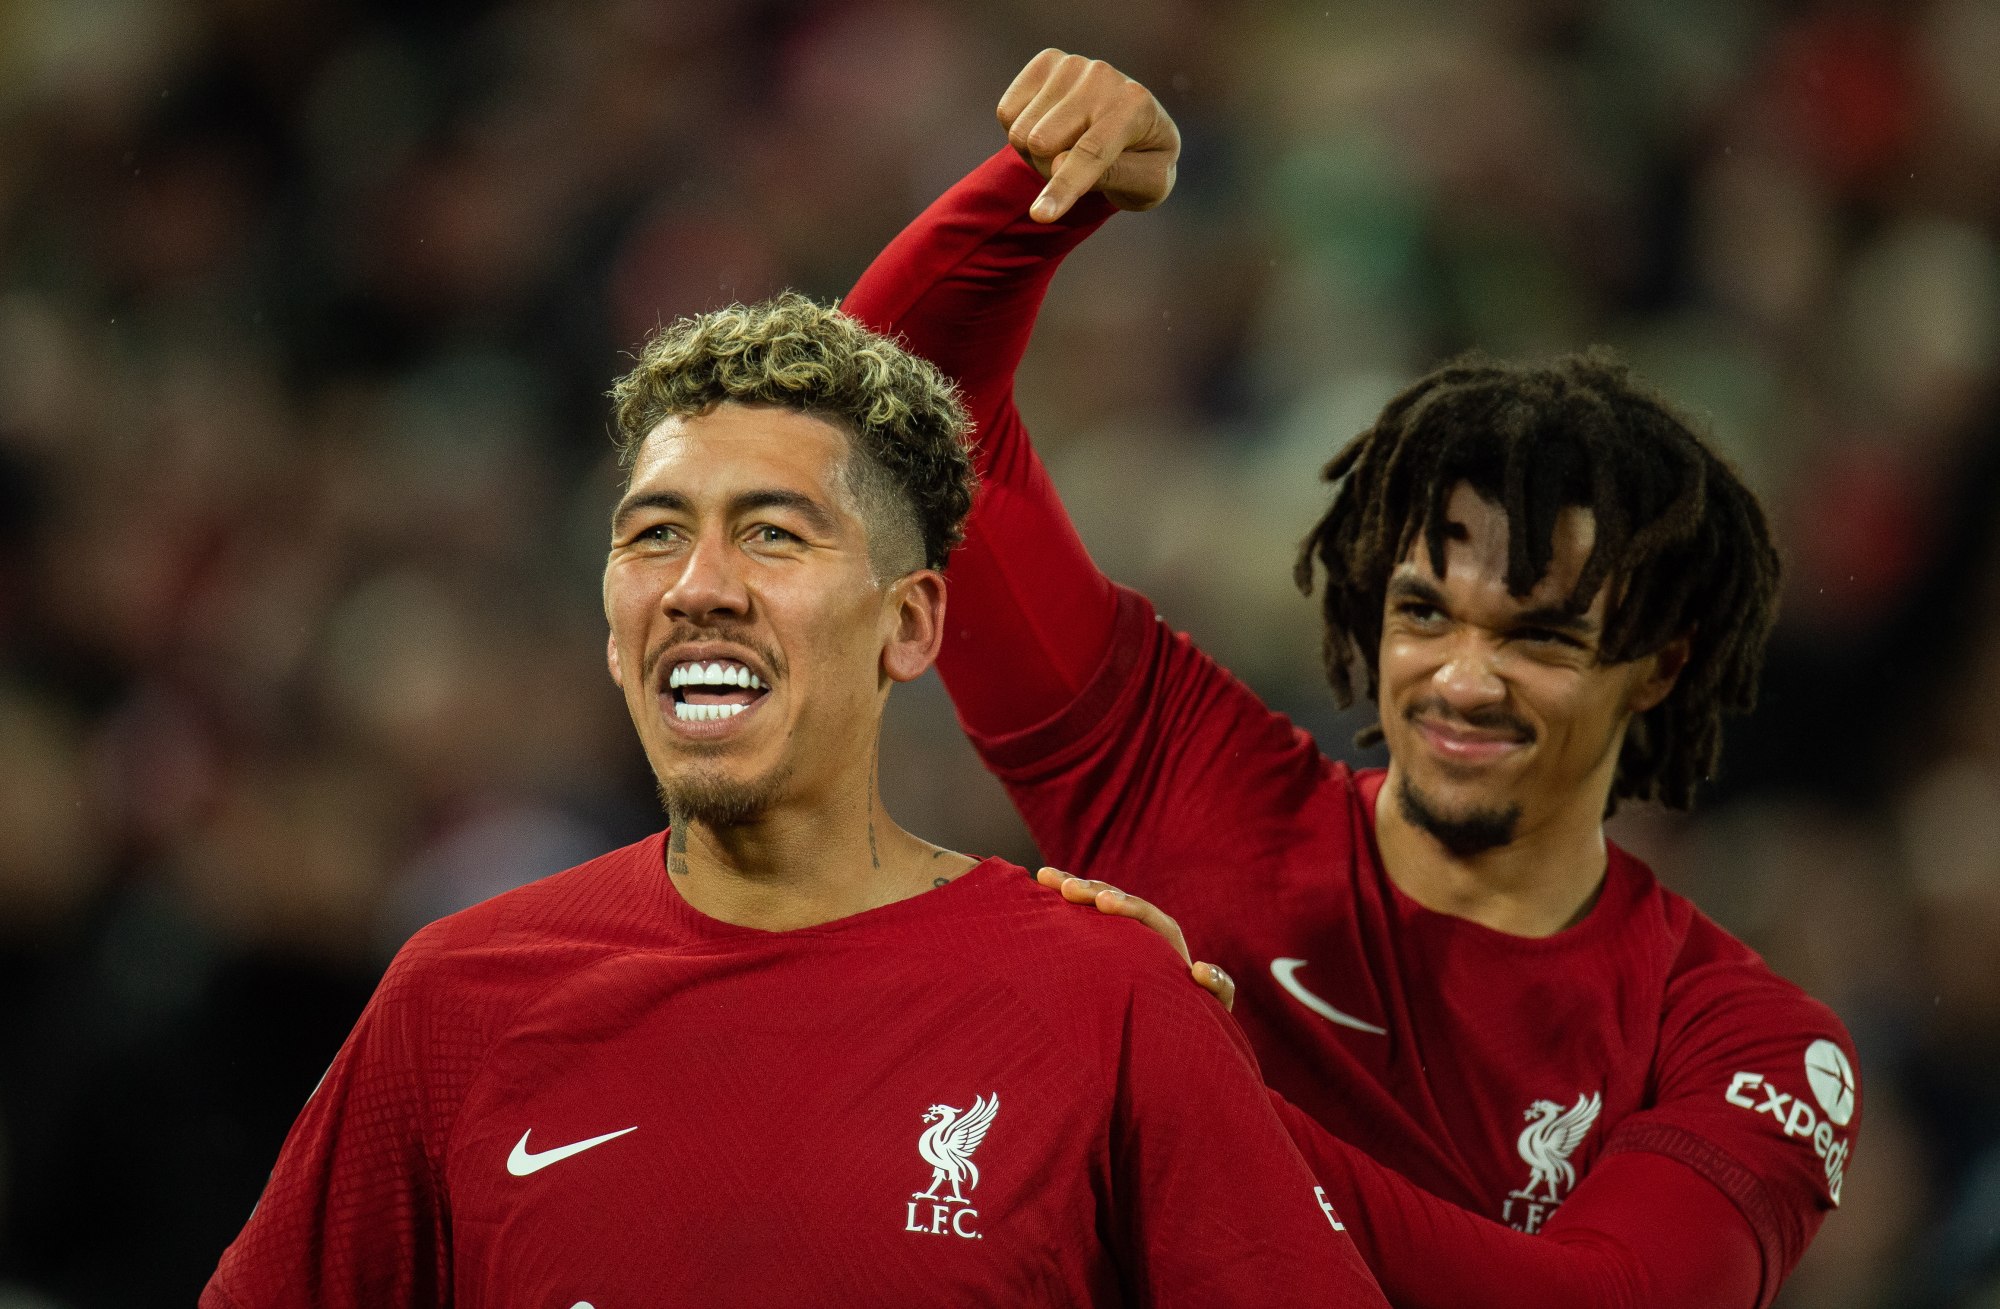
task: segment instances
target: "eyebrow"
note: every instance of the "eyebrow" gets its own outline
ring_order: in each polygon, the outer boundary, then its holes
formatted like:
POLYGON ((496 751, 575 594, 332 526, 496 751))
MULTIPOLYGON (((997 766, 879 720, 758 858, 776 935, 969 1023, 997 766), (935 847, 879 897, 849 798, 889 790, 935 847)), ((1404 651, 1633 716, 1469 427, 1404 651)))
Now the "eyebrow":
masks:
MULTIPOLYGON (((824 505, 804 493, 778 489, 764 489, 740 493, 727 503, 726 510, 731 517, 761 509, 788 509, 797 513, 819 534, 830 536, 837 532, 837 521, 824 505)), ((693 513, 692 501, 679 492, 664 490, 631 495, 621 502, 614 512, 612 523, 613 535, 621 534, 630 517, 643 510, 656 509, 671 513, 693 513)))
POLYGON ((1513 621, 1516 627, 1546 628, 1581 637, 1595 637, 1599 626, 1584 615, 1575 614, 1560 606, 1548 605, 1525 611, 1515 616, 1513 621))
MULTIPOLYGON (((1583 615, 1576 614, 1559 605, 1544 605, 1515 614, 1508 625, 1515 628, 1544 628, 1586 638, 1595 638, 1599 625, 1583 615)), ((1391 577, 1387 589, 1388 598, 1410 600, 1444 609, 1448 607, 1443 594, 1435 585, 1420 577, 1400 575, 1391 577)))
POLYGON ((1389 579, 1387 590, 1389 598, 1413 600, 1439 608, 1445 608, 1445 600, 1438 588, 1420 577, 1399 573, 1389 579))

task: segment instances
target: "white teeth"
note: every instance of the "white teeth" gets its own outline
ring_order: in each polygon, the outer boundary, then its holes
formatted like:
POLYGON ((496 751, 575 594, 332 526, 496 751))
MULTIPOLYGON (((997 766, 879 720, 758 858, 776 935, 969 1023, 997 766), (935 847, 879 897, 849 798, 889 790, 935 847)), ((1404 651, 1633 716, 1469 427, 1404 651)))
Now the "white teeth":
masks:
POLYGON ((730 718, 743 711, 748 706, 728 704, 711 704, 703 705, 680 702, 676 702, 674 708, 676 718, 681 721, 697 722, 704 721, 713 721, 730 718))
POLYGON ((685 686, 733 686, 759 690, 766 689, 766 684, 745 666, 732 663, 713 662, 705 663, 697 662, 673 666, 669 672, 668 689, 678 689, 685 686))

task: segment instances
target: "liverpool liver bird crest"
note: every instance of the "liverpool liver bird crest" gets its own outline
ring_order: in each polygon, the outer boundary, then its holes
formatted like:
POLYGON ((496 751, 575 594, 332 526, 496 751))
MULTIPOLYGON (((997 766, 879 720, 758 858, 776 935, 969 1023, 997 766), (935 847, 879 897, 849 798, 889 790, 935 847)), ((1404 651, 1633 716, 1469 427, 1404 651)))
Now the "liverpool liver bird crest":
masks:
POLYGON ((1566 1110, 1554 1101, 1536 1100, 1524 1113, 1529 1122, 1518 1138, 1517 1151, 1532 1171, 1528 1183, 1513 1195, 1534 1201, 1537 1185, 1546 1187, 1545 1201, 1556 1202, 1562 1198, 1558 1191, 1573 1187, 1576 1174, 1569 1158, 1589 1131, 1601 1109, 1601 1094, 1580 1095, 1576 1103, 1566 1110))
POLYGON ((983 1140, 997 1112, 998 1099, 996 1094, 976 1098, 971 1108, 963 1112, 949 1105, 933 1104, 924 1115, 924 1121, 933 1124, 921 1134, 918 1147, 921 1156, 935 1169, 929 1187, 925 1192, 913 1193, 913 1198, 969 1203, 960 1186, 977 1187, 980 1172, 970 1157, 983 1140), (952 1193, 947 1197, 939 1197, 938 1188, 948 1180, 952 1193))

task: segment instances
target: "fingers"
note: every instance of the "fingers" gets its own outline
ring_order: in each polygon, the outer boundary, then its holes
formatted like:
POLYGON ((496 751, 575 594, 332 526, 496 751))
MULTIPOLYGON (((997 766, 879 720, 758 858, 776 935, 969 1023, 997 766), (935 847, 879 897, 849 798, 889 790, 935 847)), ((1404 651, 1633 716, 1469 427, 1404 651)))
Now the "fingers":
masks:
MULTIPOLYGON (((1012 81, 996 107, 996 115, 1003 129, 1009 132, 1011 141, 1014 127, 1031 105, 1039 104, 1040 108, 1030 124, 1054 101, 1048 95, 1052 81, 1064 88, 1073 81, 1080 70, 1081 58, 1050 47, 1036 55, 1012 81)), ((1016 149, 1025 149, 1025 142, 1015 141, 1016 149)))
POLYGON ((1067 901, 1078 904, 1091 904, 1101 912, 1136 919, 1165 938, 1189 966, 1192 978, 1222 1003, 1227 1010, 1232 1010, 1236 994, 1235 983, 1223 969, 1211 963, 1193 963, 1183 934, 1176 920, 1149 902, 1098 880, 1072 876, 1055 868, 1045 866, 1037 869, 1036 880, 1040 885, 1060 892, 1067 901))
POLYGON ((1130 148, 1159 157, 1138 168, 1125 167, 1132 179, 1118 187, 1113 201, 1127 208, 1150 208, 1171 190, 1171 172, 1179 147, 1178 132, 1150 92, 1106 63, 1054 50, 1043 50, 1017 76, 995 109, 1012 145, 1051 181, 1029 210, 1040 223, 1054 221, 1090 190, 1102 188, 1108 174, 1130 148))
POLYGON ((1043 885, 1059 889, 1064 898, 1072 903, 1091 903, 1102 913, 1136 919, 1169 941, 1186 963, 1192 962, 1182 931, 1174 919, 1147 901, 1101 881, 1070 876, 1045 866, 1037 872, 1037 880, 1043 885))
POLYGON ((1122 162, 1128 150, 1142 143, 1159 128, 1159 105, 1145 89, 1104 65, 1099 65, 1117 85, 1090 85, 1087 81, 1050 110, 1027 134, 1034 146, 1051 145, 1050 181, 1029 210, 1035 220, 1049 223, 1060 217, 1081 197, 1102 186, 1111 170, 1122 162))
POLYGON ((1030 216, 1038 222, 1053 222, 1069 210, 1078 199, 1095 189, 1123 147, 1123 143, 1111 144, 1088 133, 1075 146, 1054 158, 1048 183, 1030 207, 1030 216))
POLYGON ((1096 903, 1105 912, 1125 913, 1121 905, 1128 900, 1138 904, 1144 903, 1101 881, 1073 876, 1055 868, 1044 866, 1037 871, 1036 878, 1039 884, 1058 891, 1071 903, 1096 903))
POLYGON ((1193 964, 1191 970, 1195 980, 1219 1000, 1227 1010, 1233 1011, 1233 1006, 1236 995, 1236 987, 1232 978, 1218 966, 1203 962, 1193 964))
POLYGON ((1057 52, 1058 58, 1047 67, 1023 105, 1006 126, 1009 143, 1047 177, 1054 157, 1076 141, 1089 117, 1086 105, 1071 102, 1090 71, 1090 61, 1057 52))
POLYGON ((1037 870, 1036 879, 1042 886, 1059 891, 1071 903, 1087 903, 1097 894, 1093 887, 1100 884, 1093 884, 1086 879, 1074 878, 1061 870, 1045 866, 1037 870))

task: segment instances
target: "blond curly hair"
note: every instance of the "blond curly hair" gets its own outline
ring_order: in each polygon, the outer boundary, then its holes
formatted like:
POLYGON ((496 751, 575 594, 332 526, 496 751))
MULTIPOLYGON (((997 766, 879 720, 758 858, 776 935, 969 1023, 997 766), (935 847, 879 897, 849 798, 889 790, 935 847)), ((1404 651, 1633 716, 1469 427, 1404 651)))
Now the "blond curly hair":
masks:
POLYGON ((918 566, 940 569, 961 538, 976 484, 968 443, 971 423, 954 385, 932 365, 839 312, 792 291, 753 305, 737 304, 675 322, 653 333, 634 368, 612 387, 621 464, 629 469, 646 437, 666 418, 704 415, 723 402, 784 406, 832 423, 851 436, 854 456, 848 467, 848 484, 870 526, 871 558, 899 573, 918 566))

